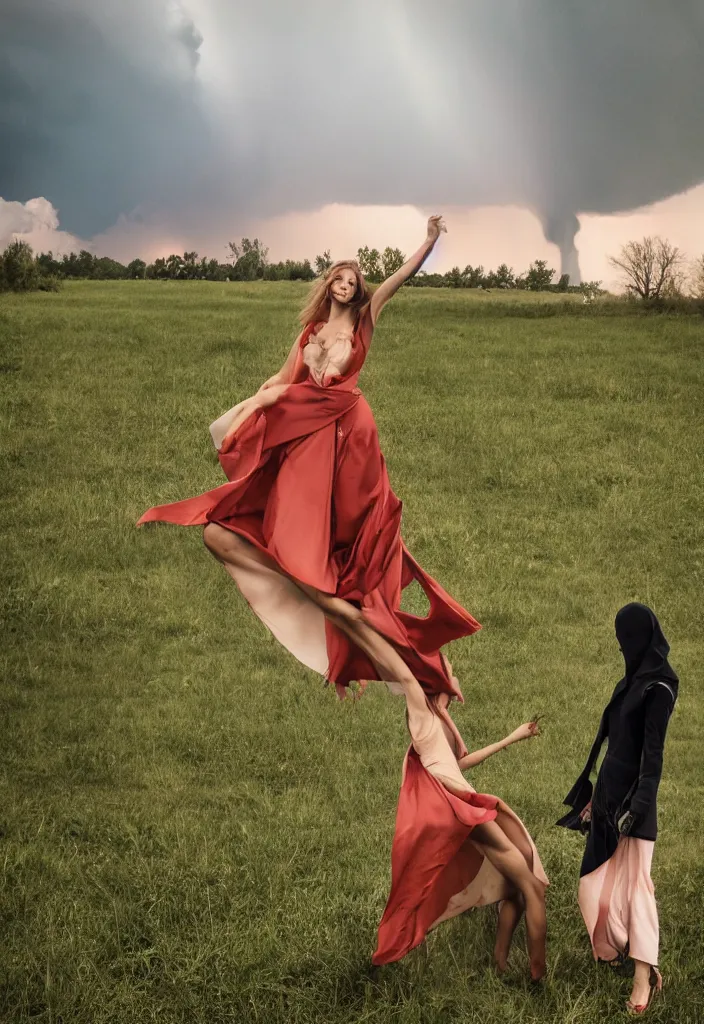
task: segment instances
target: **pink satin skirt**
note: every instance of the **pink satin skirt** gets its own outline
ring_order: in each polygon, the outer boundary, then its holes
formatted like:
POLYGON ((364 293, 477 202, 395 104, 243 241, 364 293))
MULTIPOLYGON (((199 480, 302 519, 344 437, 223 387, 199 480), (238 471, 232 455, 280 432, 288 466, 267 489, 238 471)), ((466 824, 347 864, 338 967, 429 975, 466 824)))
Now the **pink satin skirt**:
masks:
POLYGON ((616 850, 611 858, 594 871, 580 879, 578 896, 579 904, 590 938, 595 959, 612 960, 627 949, 629 957, 657 966, 659 945, 659 925, 654 889, 650 872, 655 842, 621 836, 616 850))

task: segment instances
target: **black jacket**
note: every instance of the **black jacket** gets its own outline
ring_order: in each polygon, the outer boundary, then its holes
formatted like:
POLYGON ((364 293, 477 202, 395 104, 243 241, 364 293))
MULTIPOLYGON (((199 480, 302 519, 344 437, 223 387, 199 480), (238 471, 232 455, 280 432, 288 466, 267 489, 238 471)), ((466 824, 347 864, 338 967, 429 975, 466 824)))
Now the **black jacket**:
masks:
POLYGON ((666 681, 648 681, 642 686, 629 686, 624 678, 616 687, 609 703, 603 712, 598 732, 585 767, 564 802, 573 809, 556 823, 579 831, 581 825, 579 814, 592 799, 592 822, 580 874, 588 874, 610 858, 617 846, 619 837, 617 819, 629 809, 635 816, 635 823, 630 833, 633 838, 655 840, 657 833, 657 792, 662 772, 664 740, 668 723, 676 698, 676 686, 666 681), (608 748, 593 789, 589 778, 605 739, 608 739, 608 748))

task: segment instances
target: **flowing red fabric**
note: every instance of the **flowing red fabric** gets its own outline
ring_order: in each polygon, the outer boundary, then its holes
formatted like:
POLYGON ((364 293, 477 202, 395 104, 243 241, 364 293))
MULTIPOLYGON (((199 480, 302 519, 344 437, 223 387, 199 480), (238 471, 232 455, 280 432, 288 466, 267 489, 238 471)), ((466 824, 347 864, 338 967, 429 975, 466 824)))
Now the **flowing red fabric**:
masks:
MULTIPOLYGON (((371 409, 356 384, 371 341, 373 326, 368 308, 354 332, 352 358, 346 373, 319 384, 310 376, 302 352, 319 324, 309 324, 302 334, 292 383, 276 404, 249 417, 221 448, 218 457, 229 482, 199 496, 148 510, 137 525, 156 520, 185 525, 217 523, 239 534, 273 558, 284 575, 355 604, 363 610, 364 619, 394 646, 417 679, 428 692, 446 692, 462 699, 461 693, 447 672, 439 650, 445 643, 480 629, 480 624, 416 563, 400 539, 401 504, 391 488, 371 409), (401 611, 401 591, 415 579, 425 591, 431 608, 425 618, 401 611)), ((353 681, 379 678, 373 664, 343 633, 328 623, 326 633, 329 665, 326 677, 341 689, 353 681)))
POLYGON ((477 874, 484 858, 468 840, 474 826, 496 819, 499 802, 495 796, 468 792, 461 797, 450 792, 423 767, 412 746, 405 757, 403 781, 398 803, 395 833, 392 848, 392 882, 390 894, 378 931, 377 947, 372 962, 379 965, 397 961, 421 943, 432 926, 445 911, 452 897, 467 887, 477 874))

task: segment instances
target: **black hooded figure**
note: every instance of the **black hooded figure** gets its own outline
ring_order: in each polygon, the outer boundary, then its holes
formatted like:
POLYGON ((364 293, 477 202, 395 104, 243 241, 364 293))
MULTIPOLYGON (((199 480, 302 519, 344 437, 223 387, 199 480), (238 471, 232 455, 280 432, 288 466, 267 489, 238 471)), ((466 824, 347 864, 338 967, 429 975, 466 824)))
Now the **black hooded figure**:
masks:
POLYGON ((654 841, 657 835, 657 792, 662 772, 664 743, 668 722, 678 695, 678 678, 668 662, 669 645, 651 608, 632 602, 618 612, 615 622, 616 635, 625 661, 625 674, 616 687, 602 715, 600 725, 584 769, 563 803, 573 808, 557 824, 583 832, 589 823, 589 831, 580 873, 580 906, 590 934, 595 957, 617 963, 629 955, 636 961, 636 979, 641 964, 654 992, 661 984, 660 974, 654 969, 658 958, 658 922, 650 871, 654 841), (590 777, 605 739, 609 745, 593 788, 590 777))

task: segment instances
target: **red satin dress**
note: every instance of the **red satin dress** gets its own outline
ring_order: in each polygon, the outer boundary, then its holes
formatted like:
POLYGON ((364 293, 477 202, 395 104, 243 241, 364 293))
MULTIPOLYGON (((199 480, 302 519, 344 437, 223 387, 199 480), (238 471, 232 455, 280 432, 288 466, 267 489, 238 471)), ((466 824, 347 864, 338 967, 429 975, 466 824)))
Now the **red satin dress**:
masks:
POLYGON ((440 650, 445 643, 479 630, 479 623, 418 565, 406 548, 400 534, 402 504, 391 489, 373 415, 357 384, 374 332, 369 307, 357 322, 344 372, 328 377, 314 374, 306 363, 305 348, 324 324, 311 322, 302 333, 291 383, 274 405, 252 414, 219 448, 219 460, 229 482, 196 497, 149 509, 138 522, 163 521, 183 525, 217 523, 241 536, 269 557, 263 565, 242 569, 226 566, 253 610, 289 650, 336 685, 341 696, 351 682, 379 678, 368 657, 324 617, 319 607, 295 584, 295 580, 357 605, 367 623, 392 644, 427 693, 445 692, 462 701, 461 693, 447 671, 440 650), (429 598, 429 614, 423 618, 401 610, 401 592, 415 579, 429 598))
POLYGON ((391 890, 379 927, 373 963, 380 965, 399 960, 422 942, 428 932, 439 924, 471 909, 502 901, 516 892, 511 883, 497 871, 472 840, 472 832, 477 825, 493 821, 513 842, 518 832, 531 850, 533 874, 545 886, 548 881, 535 845, 518 815, 497 796, 477 793, 460 772, 458 761, 467 754, 467 748, 448 711, 446 698, 439 696, 428 701, 423 723, 411 736, 412 742, 405 759, 391 857, 391 890))

